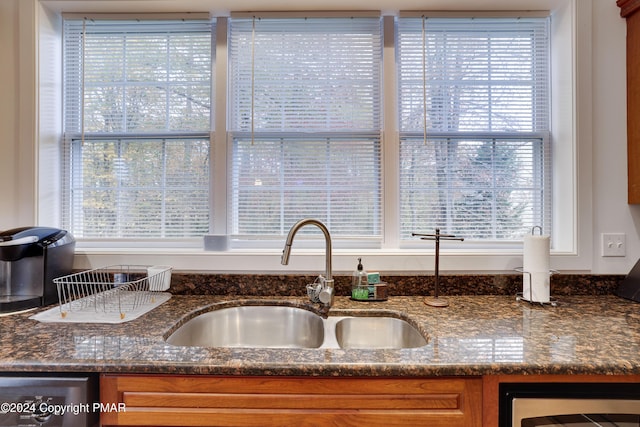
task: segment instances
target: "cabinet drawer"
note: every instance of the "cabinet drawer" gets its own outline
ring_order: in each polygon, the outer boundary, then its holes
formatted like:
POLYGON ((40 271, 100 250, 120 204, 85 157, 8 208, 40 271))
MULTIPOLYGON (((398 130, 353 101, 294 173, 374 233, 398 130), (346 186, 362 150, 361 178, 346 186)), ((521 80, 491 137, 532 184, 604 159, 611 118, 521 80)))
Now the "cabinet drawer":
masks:
POLYGON ((125 412, 106 412, 102 414, 102 425, 151 426, 265 426, 304 425, 397 426, 416 425, 473 427, 481 425, 481 408, 482 382, 481 378, 352 378, 274 377, 236 377, 157 375, 102 375, 101 380, 101 402, 106 403, 124 403, 125 412))

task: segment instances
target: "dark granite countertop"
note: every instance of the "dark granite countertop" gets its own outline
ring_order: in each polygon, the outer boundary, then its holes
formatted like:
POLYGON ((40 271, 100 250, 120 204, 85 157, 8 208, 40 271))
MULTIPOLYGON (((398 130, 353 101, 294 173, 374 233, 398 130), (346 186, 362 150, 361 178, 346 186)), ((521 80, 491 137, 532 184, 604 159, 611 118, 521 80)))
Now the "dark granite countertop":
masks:
POLYGON ((346 350, 334 348, 306 349, 256 349, 179 347, 166 344, 163 338, 179 323, 201 308, 253 303, 268 300, 279 304, 308 305, 301 297, 239 297, 203 295, 174 295, 171 300, 140 318, 121 324, 77 324, 43 323, 28 319, 33 312, 0 317, 0 371, 9 372, 103 372, 253 375, 376 376, 420 376, 517 374, 640 374, 640 305, 614 296, 562 296, 557 307, 534 305, 515 300, 514 296, 449 296, 450 307, 436 308, 425 306, 420 296, 392 297, 386 302, 365 303, 352 301, 346 297, 338 297, 329 315, 350 315, 362 310, 383 311, 392 316, 407 318, 429 336, 428 345, 419 348, 396 350, 346 350))

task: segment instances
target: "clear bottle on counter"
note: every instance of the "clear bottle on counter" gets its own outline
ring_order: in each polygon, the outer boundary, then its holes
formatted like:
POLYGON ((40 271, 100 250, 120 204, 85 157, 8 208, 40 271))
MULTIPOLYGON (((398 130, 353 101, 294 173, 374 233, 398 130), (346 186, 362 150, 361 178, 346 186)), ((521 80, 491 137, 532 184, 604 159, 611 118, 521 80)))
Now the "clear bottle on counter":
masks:
POLYGON ((355 300, 369 300, 369 288, 368 284, 367 273, 364 269, 361 261, 362 259, 358 257, 358 264, 356 269, 353 273, 352 282, 352 293, 351 297, 355 300))

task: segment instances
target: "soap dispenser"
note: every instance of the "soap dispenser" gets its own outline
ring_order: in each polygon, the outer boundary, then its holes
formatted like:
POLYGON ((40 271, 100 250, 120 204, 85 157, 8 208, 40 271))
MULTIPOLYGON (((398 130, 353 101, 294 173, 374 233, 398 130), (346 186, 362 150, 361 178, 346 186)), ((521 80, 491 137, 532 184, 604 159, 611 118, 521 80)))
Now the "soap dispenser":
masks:
POLYGON ((358 264, 356 269, 353 273, 352 284, 352 299, 357 300, 369 300, 369 295, 368 276, 362 265, 361 258, 358 258, 358 264))

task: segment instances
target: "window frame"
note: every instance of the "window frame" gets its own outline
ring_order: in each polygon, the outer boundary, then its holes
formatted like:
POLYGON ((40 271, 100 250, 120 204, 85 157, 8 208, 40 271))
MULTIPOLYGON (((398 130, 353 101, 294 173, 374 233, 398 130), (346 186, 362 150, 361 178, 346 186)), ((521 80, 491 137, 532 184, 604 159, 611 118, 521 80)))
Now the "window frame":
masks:
MULTIPOLYGON (((195 241, 196 237, 166 237, 172 233, 199 236, 209 231, 212 212, 208 198, 210 191, 208 178, 206 188, 196 187, 191 189, 198 193, 199 209, 195 209, 195 220, 189 228, 171 231, 170 222, 181 223, 179 219, 184 212, 184 204, 166 202, 165 195, 173 192, 176 200, 180 197, 179 185, 166 181, 168 151, 168 142, 184 143, 184 148, 206 145, 206 162, 201 176, 210 177, 211 125, 214 95, 212 67, 215 62, 215 22, 203 14, 188 15, 158 14, 132 15, 76 14, 71 13, 62 15, 63 35, 63 56, 71 65, 63 70, 64 114, 63 118, 62 157, 63 166, 62 215, 63 227, 67 225, 80 241, 85 238, 90 241, 115 240, 135 243, 139 240, 176 241, 195 241), (94 144, 112 144, 119 158, 124 147, 149 144, 154 142, 163 146, 157 162, 160 182, 141 182, 134 179, 136 185, 130 185, 127 180, 114 186, 83 186, 84 170, 83 152, 94 144), (123 203, 126 209, 137 212, 136 227, 121 225, 111 231, 97 230, 84 230, 83 222, 101 220, 93 217, 87 218, 82 212, 85 193, 100 193, 106 199, 109 193, 118 194, 109 201, 116 203, 122 196, 151 190, 164 196, 160 200, 149 200, 148 204, 160 208, 147 210, 142 206, 123 203), (199 78, 192 81, 163 79, 140 80, 137 76, 147 77, 148 66, 129 68, 127 64, 127 49, 139 43, 154 43, 163 53, 159 61, 162 78, 172 72, 173 51, 184 49, 185 37, 189 39, 188 48, 208 54, 199 56, 200 64, 189 68, 190 72, 197 71, 199 78), (128 129, 130 117, 126 111, 129 101, 126 95, 129 89, 146 88, 160 86, 161 98, 165 103, 161 121, 150 128, 128 129), (194 91, 210 104, 203 106, 211 112, 200 128, 194 129, 192 125, 173 127, 170 109, 173 105, 172 94, 184 94, 175 87, 194 91), (115 124, 113 130, 105 129, 107 125, 96 120, 94 126, 104 126, 98 130, 91 129, 90 114, 85 116, 86 107, 92 100, 91 87, 98 91, 111 90, 122 104, 119 113, 109 116, 115 124), (84 69, 84 63, 90 63, 85 56, 85 46, 95 48, 92 52, 99 52, 104 42, 119 55, 97 56, 98 61, 115 61, 112 74, 118 78, 96 80, 92 74, 84 69), (159 236, 145 237, 144 227, 149 227, 154 220, 159 223, 159 236), (129 79, 126 73, 133 70, 139 74, 129 79), (96 35, 91 45, 85 36, 96 35), (104 239, 103 233, 117 236, 104 239), (126 236, 128 229, 134 237, 126 236), (207 66, 202 67, 203 57, 207 66), (72 41, 67 43, 66 36, 72 41)), ((105 67, 95 67, 91 69, 102 77, 105 67)), ((199 98, 182 96, 197 104, 199 98)), ((120 210, 115 208, 116 217, 122 217, 120 210)), ((109 162, 104 162, 105 171, 109 168, 109 162)), ((113 171, 118 170, 114 160, 113 171)), ((189 119, 199 116, 194 113, 189 119)))
MULTIPOLYGON (((556 269, 582 270, 591 268, 592 235, 591 186, 591 101, 592 88, 591 63, 592 1, 554 0, 552 33, 555 40, 553 56, 553 136, 564 143, 554 145, 554 173, 561 170, 561 176, 554 178, 555 203, 560 203, 554 214, 558 245, 552 252, 552 264, 556 269)), ((219 253, 202 251, 202 242, 176 242, 161 248, 143 240, 128 246, 116 240, 110 242, 78 241, 76 268, 122 262, 149 263, 166 262, 178 269, 192 271, 270 271, 279 272, 314 271, 319 268, 318 257, 320 250, 301 250, 288 267, 280 266, 278 260, 281 247, 276 250, 255 248, 219 253)), ((50 72, 59 68, 59 9, 55 2, 40 0, 35 7, 39 11, 35 26, 35 44, 29 45, 28 38, 20 48, 38 58, 40 82, 34 97, 38 102, 34 139, 38 155, 24 158, 49 159, 34 165, 39 170, 33 207, 37 223, 54 224, 58 222, 58 205, 55 198, 59 169, 51 161, 58 157, 57 150, 60 133, 59 116, 55 109, 59 74, 50 72), (36 52, 34 46, 38 43, 49 47, 36 52)), ((432 247, 398 250, 398 238, 387 225, 397 219, 395 196, 384 190, 385 219, 385 239, 381 249, 334 250, 334 266, 336 270, 352 271, 352 259, 355 255, 368 257, 369 263, 382 271, 408 273, 432 269, 432 247)), ((443 269, 453 271, 504 271, 520 266, 522 244, 496 245, 489 249, 465 243, 463 247, 443 249, 443 269)), ((225 117, 218 107, 226 105, 225 94, 217 93, 216 127, 212 133, 215 153, 213 170, 226 163, 226 143, 220 119, 225 117)), ((393 172, 398 158, 385 152, 383 156, 385 185, 394 186, 393 172)), ((220 207, 226 199, 224 184, 218 180, 214 185, 214 205, 220 207)), ((384 75, 392 75, 394 66, 389 54, 393 49, 385 43, 384 75)), ((215 234, 225 234, 226 218, 217 217, 211 230, 215 234)), ((218 54, 225 53, 220 48, 226 17, 218 17, 218 54)), ((393 127, 386 127, 384 134, 385 146, 394 146, 393 127)), ((225 62, 218 57, 216 62, 217 78, 224 80, 225 62)), ((395 97, 393 88, 385 88, 385 99, 391 100, 395 97)), ((393 111, 393 102, 385 102, 385 111, 393 111)), ((82 10, 82 3, 74 6, 76 11, 82 10)), ((393 19, 392 14, 383 18, 386 22, 393 19)), ((488 2, 486 8, 497 9, 488 2)), ((385 112, 385 118, 394 116, 385 112)), ((218 80, 216 87, 223 88, 218 80)), ((385 24, 385 34, 390 30, 385 24)))
MULTIPOLYGON (((427 130, 414 128, 410 129, 402 129, 402 116, 398 125, 400 152, 402 157, 403 145, 407 140, 428 144, 446 140, 461 141, 513 141, 520 140, 539 141, 532 144, 532 169, 537 170, 539 181, 530 189, 540 197, 533 197, 532 204, 541 206, 533 212, 536 221, 527 229, 540 225, 544 234, 548 234, 553 230, 552 221, 553 204, 551 159, 550 106, 550 36, 549 11, 517 12, 438 12, 424 11, 422 12, 401 12, 397 22, 396 38, 405 33, 410 40, 426 30, 428 35, 432 25, 436 26, 436 35, 443 31, 454 36, 460 31, 464 33, 470 24, 477 19, 482 34, 488 33, 487 39, 491 40, 504 31, 521 31, 518 27, 523 19, 541 19, 524 24, 524 29, 532 34, 531 52, 544 53, 542 57, 531 56, 536 60, 533 75, 538 76, 547 74, 549 80, 539 93, 532 89, 531 116, 531 130, 493 130, 485 128, 474 130, 451 130, 445 122, 442 128, 429 126, 427 130), (542 50, 537 43, 541 41, 548 46, 542 50), (496 21, 504 18, 510 19, 502 24, 496 21), (452 21, 451 25, 444 23, 448 18, 452 21), (536 120, 538 113, 542 119, 536 120)), ((465 235, 465 244, 472 242, 479 247, 498 245, 507 246, 514 240, 485 238, 475 240, 465 235)), ((447 222, 451 227, 440 225, 441 229, 453 234, 457 226, 449 216, 453 214, 447 209, 447 222)), ((465 87, 490 88, 491 79, 484 85, 483 80, 469 84, 465 87)), ((400 247, 415 247, 415 239, 405 238, 401 240, 400 247)), ((399 64, 398 68, 402 68, 401 41, 395 40, 399 64)), ((409 48, 407 55, 416 54, 418 50, 402 43, 409 48)), ((416 230, 408 229, 400 232, 401 236, 416 230)), ((402 89, 402 81, 399 76, 395 83, 402 89)), ((490 228, 498 228, 492 219, 490 228)), ((413 103, 403 107, 415 109, 413 103)), ((416 67, 407 69, 415 74, 416 67)), ((418 93, 415 97, 422 98, 423 94, 418 93)), ((431 230, 418 230, 418 232, 430 232, 431 230)), ((451 183, 447 174, 446 184, 451 183)), ((398 115, 404 114, 398 109, 398 115)), ((400 189, 402 193, 402 176, 400 189)), ((491 118, 491 110, 487 116, 491 118)), ((514 191, 520 190, 514 187, 514 191)))

